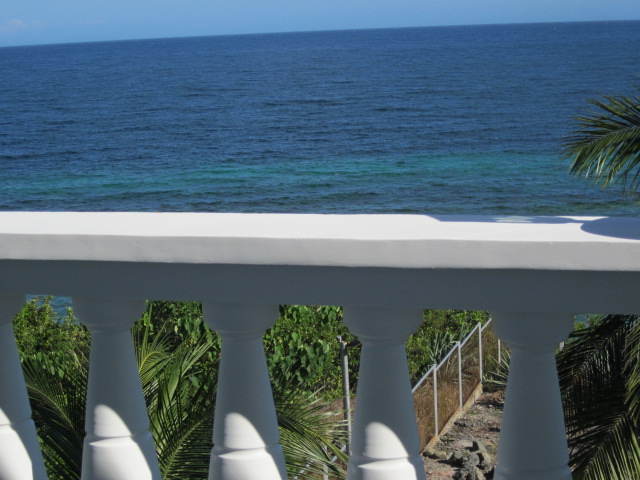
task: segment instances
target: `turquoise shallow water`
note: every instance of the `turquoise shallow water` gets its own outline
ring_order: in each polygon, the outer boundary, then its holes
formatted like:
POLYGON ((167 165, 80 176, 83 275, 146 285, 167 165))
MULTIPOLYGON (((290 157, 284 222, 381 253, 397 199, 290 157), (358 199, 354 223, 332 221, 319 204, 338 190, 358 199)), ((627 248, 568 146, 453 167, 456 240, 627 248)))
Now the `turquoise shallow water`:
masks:
POLYGON ((26 185, 20 173, 6 173, 3 200, 5 208, 17 210, 76 210, 266 212, 331 213, 415 213, 547 215, 638 215, 638 202, 615 191, 605 191, 583 180, 569 177, 565 164, 554 154, 494 153, 381 158, 349 158, 322 160, 296 160, 250 165, 234 163, 196 164, 187 168, 179 164, 150 169, 144 165, 134 165, 120 170, 117 165, 104 164, 93 168, 90 177, 70 167, 30 172, 30 181, 26 185))
POLYGON ((638 203, 615 190, 605 191, 567 175, 568 163, 560 159, 561 145, 573 125, 571 118, 585 108, 587 99, 603 94, 629 95, 640 82, 640 22, 589 23, 452 27, 257 35, 8 48, 0 48, 0 111, 0 210, 95 210, 374 213, 378 212, 508 214, 638 215, 638 203))

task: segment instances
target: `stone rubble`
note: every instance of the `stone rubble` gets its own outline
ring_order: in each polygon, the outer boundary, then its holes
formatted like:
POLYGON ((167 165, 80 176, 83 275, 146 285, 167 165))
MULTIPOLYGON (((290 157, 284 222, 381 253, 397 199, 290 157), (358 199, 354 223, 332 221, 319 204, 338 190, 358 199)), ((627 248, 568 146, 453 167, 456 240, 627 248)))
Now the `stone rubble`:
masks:
POLYGON ((427 450, 423 455, 427 480, 492 480, 494 473, 502 411, 502 406, 504 402, 503 392, 484 393, 477 401, 462 417, 455 421, 450 430, 440 437, 440 441, 427 450))

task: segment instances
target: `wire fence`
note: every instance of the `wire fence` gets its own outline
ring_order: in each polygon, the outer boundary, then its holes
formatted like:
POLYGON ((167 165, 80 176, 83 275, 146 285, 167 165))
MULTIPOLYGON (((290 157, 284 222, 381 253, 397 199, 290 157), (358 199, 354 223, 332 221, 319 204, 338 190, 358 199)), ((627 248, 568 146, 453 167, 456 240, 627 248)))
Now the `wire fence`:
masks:
POLYGON ((475 401, 482 391, 482 382, 484 371, 491 358, 499 361, 501 350, 500 341, 490 327, 491 319, 483 325, 478 323, 465 339, 456 343, 446 356, 438 364, 431 367, 412 389, 422 450, 432 444, 446 428, 450 422, 454 421, 467 404, 475 401))
MULTIPOLYGON (((412 389, 417 419, 422 452, 437 439, 449 424, 454 421, 469 403, 473 403, 481 392, 483 376, 486 368, 492 361, 500 363, 502 348, 500 341, 490 327, 491 318, 483 325, 479 322, 462 341, 456 343, 439 364, 432 366, 412 389)), ((309 478, 304 467, 293 479, 309 478)), ((343 362, 347 362, 345 345, 342 345, 341 355, 343 362)), ((349 401, 345 403, 345 411, 350 413, 349 401)), ((348 442, 340 449, 349 452, 348 442)), ((323 480, 331 478, 327 472, 322 476, 323 480)), ((344 418, 350 427, 350 415, 344 418)), ((343 371, 348 371, 348 363, 344 364, 343 371)), ((344 384, 348 385, 348 378, 344 384)), ((348 392, 344 396, 351 396, 348 392)))

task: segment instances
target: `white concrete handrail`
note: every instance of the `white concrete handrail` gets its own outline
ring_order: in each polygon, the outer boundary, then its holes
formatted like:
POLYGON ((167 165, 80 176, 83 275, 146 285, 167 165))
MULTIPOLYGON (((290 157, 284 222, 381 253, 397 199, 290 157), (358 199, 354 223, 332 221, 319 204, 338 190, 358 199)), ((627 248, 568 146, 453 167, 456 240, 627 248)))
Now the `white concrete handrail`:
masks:
MULTIPOLYGON (((91 357, 83 478, 122 479, 160 478, 135 377, 126 332, 144 299, 203 300, 206 323, 222 333, 226 359, 221 367, 219 389, 222 407, 217 411, 210 479, 222 480, 282 479, 285 475, 259 338, 273 321, 277 304, 344 305, 346 323, 364 344, 349 480, 422 479, 403 343, 419 322, 422 308, 490 309, 497 334, 512 347, 511 368, 496 479, 545 480, 569 479, 566 444, 553 350, 570 332, 574 313, 640 313, 640 300, 635 293, 640 280, 640 218, 611 218, 378 215, 282 215, 260 214, 3 212, 0 219, 0 323, 8 321, 16 299, 29 293, 72 296, 82 319, 99 338, 91 357), (234 380, 251 372, 253 392, 241 392, 234 380), (124 391, 115 393, 108 383, 117 382, 124 391), (119 351, 117 364, 109 360, 112 351, 119 351)), ((21 455, 0 456, 0 478, 42 478, 23 388, 17 385, 14 341, 5 334, 0 339, 5 357, 0 367, 0 380, 13 388, 0 388, 0 452, 18 437, 24 443, 21 455), (23 466, 28 457, 34 466, 23 466)))

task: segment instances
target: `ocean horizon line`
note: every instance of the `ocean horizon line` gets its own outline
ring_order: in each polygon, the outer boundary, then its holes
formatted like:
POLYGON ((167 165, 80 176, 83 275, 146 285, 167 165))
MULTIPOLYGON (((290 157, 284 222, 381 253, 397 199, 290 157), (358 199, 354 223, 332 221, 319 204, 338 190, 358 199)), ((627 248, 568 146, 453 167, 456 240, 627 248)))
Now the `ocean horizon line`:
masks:
POLYGON ((320 34, 325 33, 329 34, 342 32, 347 33, 401 30, 443 29, 462 28, 523 26, 591 24, 628 23, 640 22, 640 18, 634 19, 584 20, 577 20, 534 22, 522 21, 524 22, 484 23, 470 24, 466 23, 456 24, 428 25, 416 25, 400 26, 327 29, 269 31, 261 32, 219 33, 201 35, 184 36, 150 37, 126 38, 68 42, 34 43, 19 45, 0 45, 0 49, 10 49, 36 47, 46 47, 77 46, 99 44, 114 44, 123 43, 167 41, 183 40, 187 41, 201 39, 239 37, 254 37, 288 35, 320 34))

